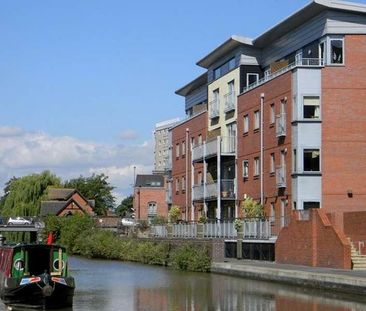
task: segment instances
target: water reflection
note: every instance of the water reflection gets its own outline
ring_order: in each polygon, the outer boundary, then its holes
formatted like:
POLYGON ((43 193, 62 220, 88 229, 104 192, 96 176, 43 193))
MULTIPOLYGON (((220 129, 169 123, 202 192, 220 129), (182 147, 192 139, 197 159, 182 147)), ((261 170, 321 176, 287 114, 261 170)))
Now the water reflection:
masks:
POLYGON ((73 310, 61 310, 64 311, 107 311, 111 310, 136 311, 183 311, 240 310, 251 311, 255 310, 266 311, 301 311, 305 310, 328 311, 351 311, 366 310, 366 300, 359 296, 342 296, 338 294, 317 290, 312 290, 272 283, 211 274, 178 272, 165 268, 109 261, 89 260, 78 258, 71 258, 70 263, 72 272, 76 280, 77 289, 75 293, 73 310))

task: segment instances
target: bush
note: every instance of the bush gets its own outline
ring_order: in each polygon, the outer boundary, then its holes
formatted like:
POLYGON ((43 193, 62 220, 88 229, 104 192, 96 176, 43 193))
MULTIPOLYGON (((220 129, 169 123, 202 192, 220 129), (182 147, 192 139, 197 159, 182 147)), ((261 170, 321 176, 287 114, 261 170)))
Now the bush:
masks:
POLYGON ((242 209, 246 218, 260 218, 264 216, 264 207, 253 199, 254 198, 248 197, 242 202, 241 207, 242 209))
POLYGON ((169 211, 168 215, 170 223, 177 223, 178 221, 181 217, 181 211, 178 205, 173 205, 169 211))
POLYGON ((171 261, 172 267, 179 270, 183 270, 203 272, 208 272, 210 269, 210 258, 208 254, 208 251, 206 247, 201 248, 191 244, 187 244, 178 247, 172 251, 171 256, 171 261))

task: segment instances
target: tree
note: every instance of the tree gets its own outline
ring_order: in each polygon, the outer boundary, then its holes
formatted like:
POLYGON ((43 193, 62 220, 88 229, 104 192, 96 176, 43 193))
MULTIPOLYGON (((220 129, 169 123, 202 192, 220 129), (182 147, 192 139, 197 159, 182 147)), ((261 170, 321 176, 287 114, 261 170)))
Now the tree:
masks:
POLYGON ((3 216, 35 216, 39 215, 40 203, 43 198, 47 195, 47 188, 50 186, 58 187, 61 183, 60 179, 49 171, 45 171, 39 174, 33 174, 17 178, 14 177, 5 184, 4 195, 0 201, 0 211, 3 216))
POLYGON ((86 199, 95 200, 94 212, 98 215, 105 215, 108 209, 114 207, 114 198, 112 194, 113 186, 111 186, 107 180, 108 176, 101 174, 97 175, 93 174, 93 175, 89 177, 85 177, 81 176, 75 179, 70 180, 65 182, 64 187, 69 188, 77 189, 86 199))
POLYGON ((173 205, 169 211, 168 216, 170 222, 173 223, 177 223, 178 221, 181 217, 181 211, 179 206, 175 205, 173 205))
POLYGON ((264 216, 264 209, 262 205, 257 202, 252 198, 251 197, 247 197, 242 203, 241 207, 245 217, 248 218, 260 218, 264 216))
POLYGON ((133 195, 130 195, 122 200, 120 205, 118 206, 116 210, 116 214, 122 217, 131 217, 133 212, 133 195))

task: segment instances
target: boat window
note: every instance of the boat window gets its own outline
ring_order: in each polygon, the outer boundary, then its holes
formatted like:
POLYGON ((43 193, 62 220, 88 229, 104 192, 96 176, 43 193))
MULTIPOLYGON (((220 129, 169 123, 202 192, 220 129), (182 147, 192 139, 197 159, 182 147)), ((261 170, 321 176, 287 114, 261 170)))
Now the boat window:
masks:
POLYGON ((24 268, 24 261, 21 259, 17 259, 14 263, 14 268, 17 270, 23 270, 24 268))
POLYGON ((46 272, 50 274, 50 249, 46 248, 37 248, 31 249, 32 248, 28 249, 28 270, 30 275, 39 275, 46 272))
MULTIPOLYGON (((54 270, 58 271, 60 268, 60 264, 58 259, 56 259, 55 261, 54 259, 53 266, 54 270)), ((61 269, 64 269, 65 265, 65 264, 63 260, 61 260, 61 269)))

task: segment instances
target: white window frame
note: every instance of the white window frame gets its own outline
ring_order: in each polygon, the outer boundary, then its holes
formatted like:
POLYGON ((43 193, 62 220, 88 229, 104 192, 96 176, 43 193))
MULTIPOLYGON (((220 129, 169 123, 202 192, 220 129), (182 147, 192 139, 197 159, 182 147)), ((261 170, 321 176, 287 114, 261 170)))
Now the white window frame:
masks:
POLYGON ((248 178, 249 176, 249 161, 247 160, 243 160, 242 163, 242 177, 244 178, 248 178))
POLYGON ((254 83, 258 82, 259 78, 259 74, 257 73, 247 73, 246 76, 246 86, 247 88, 250 84, 249 83, 249 76, 254 76, 256 77, 256 81, 254 83))
POLYGON ((176 158, 179 158, 180 154, 180 144, 178 144, 180 143, 176 144, 176 158))
POLYGON ((253 122, 254 126, 254 130, 259 130, 260 126, 260 110, 256 110, 255 112, 254 110, 254 118, 253 122))
POLYGON ((185 181, 185 177, 184 175, 181 179, 181 188, 182 192, 185 192, 186 188, 185 181))
POLYGON ((328 45, 327 43, 329 53, 328 54, 328 65, 335 66, 344 66, 345 64, 345 50, 344 45, 345 47, 344 41, 344 37, 328 37, 328 45), (342 63, 333 63, 332 61, 332 57, 331 52, 332 54, 331 42, 337 40, 342 41, 342 63))
POLYGON ((184 140, 181 145, 182 151, 182 156, 185 156, 186 152, 186 144, 184 140))
POLYGON ((253 172, 253 176, 256 177, 260 175, 260 159, 259 157, 255 157, 253 163, 254 161, 253 169, 254 167, 253 172))
POLYGON ((243 121, 243 133, 245 134, 249 132, 249 116, 247 113, 245 116, 244 114, 243 121))
POLYGON ((275 163, 275 153, 271 153, 270 156, 270 174, 276 173, 275 172, 275 168, 276 170, 275 163))
MULTIPOLYGON (((302 118, 306 120, 321 120, 321 99, 319 95, 303 95, 302 98, 302 118), (306 118, 304 114, 304 109, 306 105, 305 104, 306 100, 310 100, 314 99, 317 98, 318 100, 318 107, 319 113, 318 111, 319 116, 318 117, 310 118, 306 118)), ((315 105, 307 105, 310 106, 317 106, 315 105)))
POLYGON ((179 182, 180 184, 179 178, 176 178, 175 187, 176 194, 177 193, 179 193, 179 182))
POLYGON ((270 123, 271 125, 275 123, 275 119, 276 115, 275 110, 275 105, 273 102, 270 106, 270 123))

